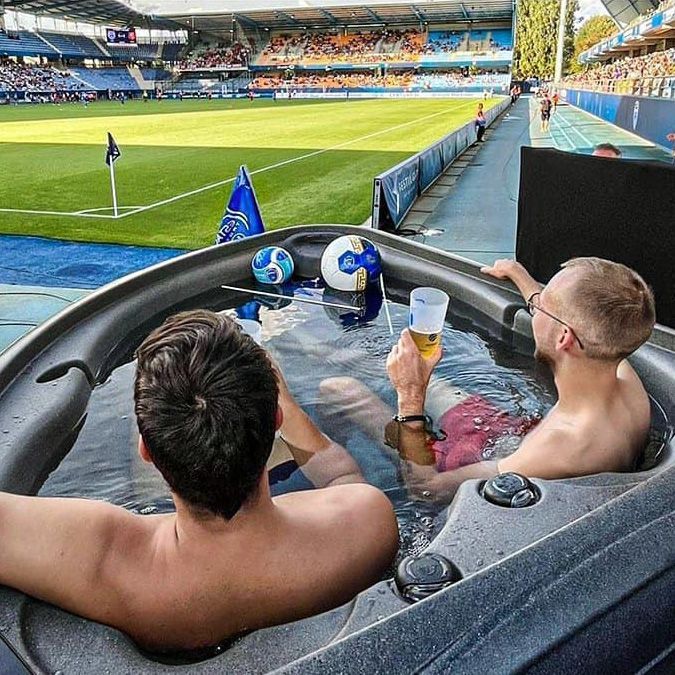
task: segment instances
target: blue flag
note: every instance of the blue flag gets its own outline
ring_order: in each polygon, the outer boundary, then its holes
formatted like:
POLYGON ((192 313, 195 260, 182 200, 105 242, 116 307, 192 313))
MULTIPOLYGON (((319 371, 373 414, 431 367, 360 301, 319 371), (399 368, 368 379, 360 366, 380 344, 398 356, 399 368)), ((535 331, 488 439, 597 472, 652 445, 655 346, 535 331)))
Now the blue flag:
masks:
POLYGON ((265 231, 264 225, 250 176, 245 166, 241 166, 233 187, 229 202, 220 224, 215 243, 219 244, 242 239, 246 237, 262 233, 265 231))
POLYGON ((111 133, 108 131, 108 145, 107 143, 105 162, 109 166, 119 158, 121 154, 121 152, 114 139, 111 133))

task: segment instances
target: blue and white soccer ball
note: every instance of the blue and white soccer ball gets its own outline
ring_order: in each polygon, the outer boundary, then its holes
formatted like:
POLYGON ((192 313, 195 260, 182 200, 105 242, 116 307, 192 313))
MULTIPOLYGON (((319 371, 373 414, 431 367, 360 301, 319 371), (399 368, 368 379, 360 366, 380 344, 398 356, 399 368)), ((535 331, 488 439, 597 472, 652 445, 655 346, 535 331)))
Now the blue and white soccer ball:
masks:
POLYGON ((321 274, 327 285, 334 289, 342 291, 365 291, 368 285, 378 280, 381 272, 381 265, 379 252, 373 243, 366 238, 354 235, 347 235, 338 238, 329 244, 322 255, 321 264, 321 274))
POLYGON ((252 271, 257 281, 264 284, 281 284, 291 279, 294 269, 294 263, 290 253, 281 247, 273 246, 269 246, 261 249, 256 253, 252 260, 251 265, 252 271))

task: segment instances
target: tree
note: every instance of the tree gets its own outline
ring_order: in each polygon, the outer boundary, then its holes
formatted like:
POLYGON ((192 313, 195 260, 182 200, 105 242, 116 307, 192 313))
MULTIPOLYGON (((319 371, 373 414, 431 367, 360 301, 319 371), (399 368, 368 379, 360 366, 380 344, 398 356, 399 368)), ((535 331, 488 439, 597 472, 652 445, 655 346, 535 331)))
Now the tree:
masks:
MULTIPOLYGON (((561 0, 518 0, 516 17, 517 25, 513 67, 514 77, 525 78, 532 76, 550 80, 554 75, 561 0)), ((568 0, 568 4, 565 23, 564 70, 571 59, 574 51, 574 19, 578 6, 578 0, 568 0)))
POLYGON ((583 69, 583 65, 578 62, 578 58, 581 53, 594 46, 603 40, 614 35, 619 31, 614 21, 608 16, 598 15, 588 18, 580 27, 574 40, 574 52, 572 60, 570 64, 570 72, 577 72, 583 69))

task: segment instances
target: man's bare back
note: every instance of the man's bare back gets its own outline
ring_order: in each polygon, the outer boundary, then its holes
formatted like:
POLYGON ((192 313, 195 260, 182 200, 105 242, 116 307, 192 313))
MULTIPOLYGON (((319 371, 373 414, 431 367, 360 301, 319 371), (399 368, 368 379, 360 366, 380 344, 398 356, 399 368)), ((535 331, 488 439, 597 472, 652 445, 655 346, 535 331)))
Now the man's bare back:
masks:
POLYGON ((85 617, 122 629, 145 648, 157 650, 186 649, 211 645, 248 630, 305 617, 346 602, 360 590, 377 581, 397 549, 397 532, 388 499, 377 490, 367 485, 346 485, 276 497, 254 513, 244 511, 229 521, 181 522, 180 515, 139 516, 108 504, 76 499, 31 498, 0 494, 0 582, 85 617))
POLYGON ((377 580, 392 561, 398 546, 398 530, 391 502, 377 489, 364 483, 357 466, 345 450, 323 435, 293 400, 283 380, 264 353, 227 318, 205 312, 193 312, 170 319, 141 345, 135 393, 141 458, 159 467, 170 485, 177 513, 142 516, 106 503, 79 499, 26 497, 0 493, 0 582, 80 615, 119 628, 144 647, 158 651, 185 650, 212 645, 246 631, 297 619, 340 605, 377 580), (320 489, 271 498, 265 463, 270 453, 276 427, 289 441, 306 476, 320 489))

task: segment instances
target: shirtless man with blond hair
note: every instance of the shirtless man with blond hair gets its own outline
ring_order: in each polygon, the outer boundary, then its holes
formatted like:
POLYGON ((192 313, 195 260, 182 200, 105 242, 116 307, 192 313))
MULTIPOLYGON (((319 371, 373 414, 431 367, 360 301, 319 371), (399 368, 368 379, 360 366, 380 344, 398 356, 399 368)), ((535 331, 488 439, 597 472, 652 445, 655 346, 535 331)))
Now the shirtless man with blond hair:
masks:
POLYGON ((509 470, 531 477, 557 479, 609 471, 630 471, 646 443, 650 424, 650 403, 643 385, 626 358, 648 340, 656 319, 652 292, 637 273, 623 265, 596 258, 579 258, 568 261, 545 287, 535 281, 520 263, 502 259, 480 271, 488 275, 513 282, 526 300, 531 314, 536 358, 551 366, 559 399, 546 417, 526 434, 516 452, 498 461, 481 461, 480 447, 467 448, 458 438, 454 448, 445 441, 430 441, 421 421, 389 422, 393 412, 404 418, 419 416, 433 408, 447 411, 436 422, 450 438, 466 419, 480 415, 493 434, 511 432, 520 425, 483 398, 429 386, 433 369, 442 358, 441 350, 428 359, 422 358, 406 328, 386 361, 388 373, 397 394, 397 412, 390 409, 361 384, 350 378, 334 378, 323 383, 324 394, 359 401, 353 408, 366 411, 357 421, 376 434, 388 423, 389 443, 396 447, 403 461, 404 472, 412 491, 434 499, 450 500, 463 480, 490 477, 509 470))
POLYGON ((140 516, 108 503, 82 499, 26 497, 0 493, 0 582, 77 614, 123 630, 144 647, 158 651, 182 650, 209 646, 246 631, 305 617, 340 605, 376 581, 391 562, 399 545, 396 521, 390 501, 376 488, 363 484, 359 469, 346 451, 322 434, 296 404, 267 354, 227 316, 199 310, 171 317, 139 346, 135 390, 135 409, 140 432, 139 451, 142 459, 155 465, 170 487, 177 512, 171 514, 140 516), (307 477, 323 488, 271 498, 266 466, 278 428, 283 434, 307 477))

